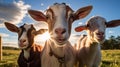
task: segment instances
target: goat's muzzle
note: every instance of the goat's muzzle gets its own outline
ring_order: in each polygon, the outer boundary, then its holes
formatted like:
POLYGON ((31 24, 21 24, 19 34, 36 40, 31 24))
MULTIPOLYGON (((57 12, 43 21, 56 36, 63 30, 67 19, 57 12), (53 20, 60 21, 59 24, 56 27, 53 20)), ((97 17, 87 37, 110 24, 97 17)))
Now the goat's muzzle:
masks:
POLYGON ((62 28, 59 28, 55 29, 55 34, 56 32, 57 36, 62 36, 65 32, 66 34, 66 29, 62 28))
POLYGON ((65 33, 66 35, 66 29, 64 28, 56 28, 55 30, 56 38, 55 36, 55 41, 59 44, 64 44, 66 41, 65 33))
POLYGON ((99 41, 103 41, 105 39, 105 35, 104 32, 97 32, 99 33, 95 33, 97 34, 97 38, 99 41))
POLYGON ((24 43, 27 41, 25 39, 21 39, 20 41, 19 39, 19 46, 22 47, 26 46, 24 43))

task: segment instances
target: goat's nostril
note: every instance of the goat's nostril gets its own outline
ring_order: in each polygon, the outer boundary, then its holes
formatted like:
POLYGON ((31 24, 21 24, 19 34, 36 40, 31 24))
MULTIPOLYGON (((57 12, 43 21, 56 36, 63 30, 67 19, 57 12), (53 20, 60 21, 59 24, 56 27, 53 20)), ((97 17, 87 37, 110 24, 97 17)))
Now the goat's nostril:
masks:
POLYGON ((23 40, 23 42, 26 42, 26 40, 23 40))
POLYGON ((67 31, 66 30, 61 28, 57 28, 56 30, 55 28, 55 33, 58 34, 63 34, 67 31))
POLYGON ((99 33, 97 33, 97 35, 102 35, 99 33))
POLYGON ((23 43, 27 41, 25 39, 21 39, 20 42, 23 43))
POLYGON ((64 29, 62 29, 64 30, 60 33, 63 34, 67 31, 64 29))
POLYGON ((56 29, 55 32, 57 35, 59 31, 56 29))
POLYGON ((97 35, 104 35, 104 32, 98 32, 97 35))
POLYGON ((104 35, 104 33, 101 33, 101 35, 104 35))

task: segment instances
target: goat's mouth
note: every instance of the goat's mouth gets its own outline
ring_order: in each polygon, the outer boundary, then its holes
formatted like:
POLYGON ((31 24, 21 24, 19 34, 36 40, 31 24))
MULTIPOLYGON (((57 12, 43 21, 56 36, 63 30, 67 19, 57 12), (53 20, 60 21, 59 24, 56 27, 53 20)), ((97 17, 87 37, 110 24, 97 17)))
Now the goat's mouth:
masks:
POLYGON ((60 43, 65 41, 65 39, 59 38, 58 37, 57 42, 59 42, 60 43))
POLYGON ((55 38, 56 42, 60 45, 64 45, 67 39, 65 38, 56 38, 56 40, 55 38))
POLYGON ((97 39, 100 43, 101 42, 105 40, 105 37, 103 36, 97 36, 96 40, 97 39))
POLYGON ((22 49, 26 48, 28 46, 25 44, 19 44, 19 48, 22 49))
POLYGON ((102 41, 105 39, 103 38, 97 38, 97 40, 102 41))
POLYGON ((21 47, 25 47, 27 45, 22 44, 18 45, 21 47))

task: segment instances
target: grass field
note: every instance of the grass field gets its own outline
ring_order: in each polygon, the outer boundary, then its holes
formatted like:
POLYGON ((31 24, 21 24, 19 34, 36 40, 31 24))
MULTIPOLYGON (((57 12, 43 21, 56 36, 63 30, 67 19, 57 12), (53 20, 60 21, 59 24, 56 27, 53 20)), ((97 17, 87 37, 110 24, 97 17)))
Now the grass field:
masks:
MULTIPOLYGON (((120 50, 102 50, 102 58, 101 67, 120 67, 120 50)), ((0 61, 0 67, 18 67, 17 64, 17 59, 20 51, 18 50, 14 50, 8 49, 10 50, 7 49, 5 50, 3 50, 3 59, 4 60, 0 61)))
POLYGON ((103 50, 102 53, 102 60, 101 67, 120 67, 120 50, 103 50))

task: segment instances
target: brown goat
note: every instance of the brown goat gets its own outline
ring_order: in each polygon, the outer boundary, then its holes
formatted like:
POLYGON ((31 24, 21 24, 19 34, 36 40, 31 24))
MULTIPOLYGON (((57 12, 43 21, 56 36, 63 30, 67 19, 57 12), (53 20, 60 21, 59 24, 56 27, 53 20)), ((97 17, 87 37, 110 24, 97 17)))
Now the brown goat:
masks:
POLYGON ((47 32, 47 29, 41 29, 38 31, 37 32, 31 23, 31 25, 25 24, 19 27, 18 27, 13 24, 6 22, 5 23, 6 28, 12 32, 18 33, 18 43, 19 47, 21 50, 21 52, 18 59, 18 63, 19 67, 41 67, 41 53, 42 47, 39 45, 34 44, 34 37, 39 34, 43 34, 46 30, 47 32))

